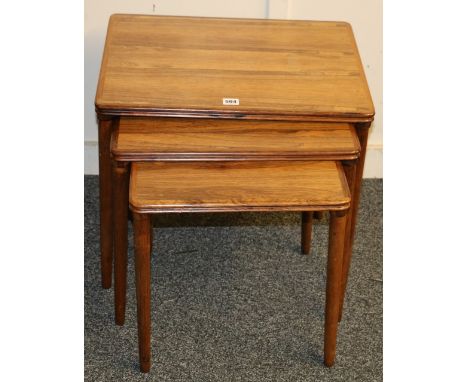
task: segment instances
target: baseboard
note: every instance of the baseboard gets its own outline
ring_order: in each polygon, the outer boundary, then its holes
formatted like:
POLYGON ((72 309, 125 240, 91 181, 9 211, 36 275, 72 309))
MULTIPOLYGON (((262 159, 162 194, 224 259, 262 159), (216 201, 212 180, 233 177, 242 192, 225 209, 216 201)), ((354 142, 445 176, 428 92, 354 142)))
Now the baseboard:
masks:
MULTIPOLYGON (((366 161, 365 165, 364 174, 364 178, 383 178, 383 146, 380 144, 368 144, 366 161)), ((96 175, 99 173, 98 166, 98 144, 94 141, 85 141, 84 148, 84 170, 86 175, 96 175)))

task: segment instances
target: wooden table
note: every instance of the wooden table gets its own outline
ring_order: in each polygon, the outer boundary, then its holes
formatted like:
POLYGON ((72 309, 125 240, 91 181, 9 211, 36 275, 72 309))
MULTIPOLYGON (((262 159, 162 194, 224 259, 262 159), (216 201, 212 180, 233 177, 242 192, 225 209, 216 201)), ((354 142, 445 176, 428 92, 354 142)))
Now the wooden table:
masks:
MULTIPOLYGON (((338 161, 342 165, 349 187, 353 187, 356 161, 360 153, 359 140, 351 123, 243 120, 229 119, 222 120, 201 118, 125 117, 120 118, 111 138, 111 151, 113 159, 113 232, 114 290, 115 324, 124 325, 127 285, 128 243, 129 174, 130 163, 141 162, 203 162, 210 163, 215 167, 221 161, 223 166, 233 162, 243 162, 250 161, 259 165, 275 163, 282 161, 292 162, 301 161, 338 161)), ((302 254, 309 254, 312 234, 312 216, 320 211, 315 208, 315 212, 302 211, 301 238, 302 254)), ((347 272, 350 258, 345 258, 343 266, 346 270, 342 282, 342 302, 345 294, 347 272)), ((182 169, 178 176, 178 186, 189 187, 187 176, 182 169)), ((290 174, 290 181, 297 185, 309 174, 290 174)), ((290 187, 285 187, 280 199, 284 201, 290 187)), ((346 239, 349 239, 350 225, 348 219, 346 239)), ((221 189, 226 195, 230 193, 231 189, 221 189)), ((270 169, 280 171, 277 166, 270 169)), ((288 169, 296 169, 293 164, 288 169)), ((315 192, 310 187, 308 192, 315 192)))
POLYGON ((129 191, 129 202, 133 215, 138 333, 140 368, 141 372, 149 372, 151 365, 151 255, 152 239, 151 214, 178 212, 294 211, 329 211, 330 216, 327 269, 324 346, 324 364, 330 367, 335 363, 337 332, 342 297, 341 282, 343 259, 349 210, 351 198, 345 173, 340 161, 297 161, 293 160, 281 161, 247 161, 212 162, 214 161, 136 162, 131 163, 131 175, 129 191), (185 177, 181 188, 181 173, 185 177))
POLYGON ((114 15, 110 18, 95 102, 99 123, 100 223, 102 284, 105 289, 111 287, 112 271, 112 174, 110 148, 111 135, 121 116, 136 116, 150 119, 156 117, 207 118, 218 120, 220 126, 229 119, 246 120, 305 122, 345 122, 353 124, 360 142, 361 154, 357 164, 355 185, 352 194, 350 238, 344 256, 349 259, 351 255, 369 127, 373 119, 374 109, 351 27, 345 22, 238 19, 129 15, 114 15))

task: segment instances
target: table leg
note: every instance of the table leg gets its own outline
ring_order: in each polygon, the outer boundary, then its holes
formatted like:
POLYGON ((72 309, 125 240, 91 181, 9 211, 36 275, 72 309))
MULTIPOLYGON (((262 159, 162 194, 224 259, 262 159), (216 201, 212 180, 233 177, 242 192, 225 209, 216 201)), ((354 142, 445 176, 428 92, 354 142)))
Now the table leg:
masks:
POLYGON ((150 243, 151 247, 150 250, 152 254, 153 251, 153 220, 151 219, 150 236, 150 243))
POLYGON ((301 233, 301 245, 302 253, 305 254, 309 254, 311 245, 312 232, 313 216, 314 212, 308 211, 304 211, 306 212, 302 212, 301 233))
MULTIPOLYGON (((359 139, 361 148, 360 156, 357 161, 354 180, 354 185, 352 190, 350 189, 352 197, 351 207, 349 213, 349 217, 350 225, 347 231, 347 237, 344 257, 346 260, 346 268, 344 268, 342 279, 343 301, 348 279, 349 270, 352 254, 352 249, 355 235, 355 231, 359 206, 360 194, 363 173, 366 154, 368 136, 368 132, 371 122, 365 123, 357 123, 355 126, 357 135, 359 139)), ((342 316, 343 303, 342 301, 340 309, 340 321, 342 316)))
POLYGON ((114 247, 114 283, 115 321, 117 325, 123 325, 125 320, 126 297, 127 285, 127 266, 128 258, 127 254, 128 248, 128 208, 129 186, 129 166, 128 162, 118 162, 114 161, 113 168, 113 191, 114 247))
POLYGON ((339 308, 341 297, 341 283, 342 265, 345 242, 345 234, 346 228, 347 212, 330 212, 329 239, 329 244, 327 268, 326 298, 325 321, 324 350, 324 362, 326 366, 332 366, 335 360, 336 346, 339 312, 339 308))
POLYGON ((151 365, 151 290, 150 286, 151 278, 150 250, 151 246, 150 240, 151 234, 151 220, 150 215, 133 213, 134 236, 135 256, 136 290, 137 296, 137 309, 138 335, 140 370, 143 372, 149 372, 151 365))
POLYGON ((113 255, 112 214, 112 166, 110 154, 110 143, 113 125, 113 119, 100 118, 99 121, 99 168, 100 214, 100 241, 101 263, 101 280, 103 288, 110 288, 112 284, 112 259, 113 255))
MULTIPOLYGON (((342 315, 343 305, 345 293, 351 259, 351 250, 346 250, 353 247, 350 245, 351 235, 351 230, 352 224, 351 213, 348 213, 348 216, 346 224, 345 239, 345 250, 343 256, 342 272, 341 281, 341 295, 339 315, 339 321, 341 321, 342 315)), ((349 189, 350 189, 351 199, 353 201, 353 196, 355 184, 356 174, 356 161, 344 161, 342 163, 349 189)))
POLYGON ((314 218, 320 220, 324 218, 325 213, 322 211, 315 211, 314 214, 314 218))

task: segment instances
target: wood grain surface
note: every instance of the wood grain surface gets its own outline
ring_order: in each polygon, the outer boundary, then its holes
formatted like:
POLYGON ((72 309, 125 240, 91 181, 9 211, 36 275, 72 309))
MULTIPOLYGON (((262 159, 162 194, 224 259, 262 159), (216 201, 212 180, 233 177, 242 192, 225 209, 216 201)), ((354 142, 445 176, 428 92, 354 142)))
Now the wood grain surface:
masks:
POLYGON ((127 281, 128 251, 128 208, 129 186, 129 162, 119 162, 113 161, 113 220, 114 224, 113 229, 114 238, 113 242, 114 268, 114 294, 115 324, 122 326, 125 320, 127 281))
POLYGON ((140 370, 142 372, 149 372, 151 365, 151 260, 151 220, 150 215, 144 214, 133 214, 134 234, 135 256, 135 281, 137 301, 138 342, 140 370))
POLYGON ((302 254, 309 254, 310 252, 312 238, 312 234, 313 216, 314 212, 306 211, 301 213, 301 248, 302 254))
POLYGON ((98 137, 99 141, 99 170, 100 214, 100 249, 101 271, 101 279, 102 287, 108 290, 112 285, 113 240, 113 226, 112 222, 113 216, 112 209, 113 205, 112 196, 112 172, 110 144, 112 132, 115 127, 115 120, 108 118, 100 118, 99 123, 98 137))
POLYGON ((129 203, 132 211, 142 213, 175 212, 267 211, 347 210, 350 203, 350 195, 341 163, 330 161, 288 161, 260 162, 132 162, 129 203))
POLYGON ((241 19, 131 15, 116 14, 110 17, 95 103, 98 114, 117 115, 145 115, 269 119, 329 120, 359 122, 373 120, 374 109, 351 27, 343 22, 241 19), (239 105, 223 106, 223 98, 238 98, 239 105))
POLYGON ((341 295, 341 277, 344 247, 345 245, 345 230, 347 218, 347 214, 341 216, 331 211, 330 215, 328 249, 327 273, 326 294, 324 345, 324 362, 326 366, 331 367, 335 363, 337 335, 339 320, 339 315, 341 295))
POLYGON ((264 121, 251 121, 173 118, 122 117, 118 128, 114 133, 112 144, 112 153, 115 160, 120 161, 200 160, 260 160, 309 159, 336 160, 354 159, 358 157, 360 149, 359 141, 353 127, 347 123, 264 121))

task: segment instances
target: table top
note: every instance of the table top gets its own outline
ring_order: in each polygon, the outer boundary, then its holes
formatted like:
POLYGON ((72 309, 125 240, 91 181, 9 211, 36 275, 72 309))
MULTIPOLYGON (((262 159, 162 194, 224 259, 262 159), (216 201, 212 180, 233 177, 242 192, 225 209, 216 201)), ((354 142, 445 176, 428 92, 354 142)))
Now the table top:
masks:
POLYGON ((215 119, 123 117, 121 117, 113 136, 111 148, 114 159, 118 161, 201 160, 312 160, 352 160, 358 158, 360 151, 360 145, 353 126, 348 123, 307 122, 287 121, 225 120, 221 123, 215 119))
POLYGON ((326 161, 266 161, 258 162, 229 162, 132 162, 129 197, 130 205, 133 211, 146 213, 171 212, 198 212, 247 211, 297 211, 344 210, 350 207, 350 194, 340 162, 326 161))
POLYGON ((110 17, 95 102, 97 114, 104 115, 166 116, 284 120, 367 122, 373 120, 374 108, 351 27, 348 23, 338 22, 183 17, 115 14, 110 17))

